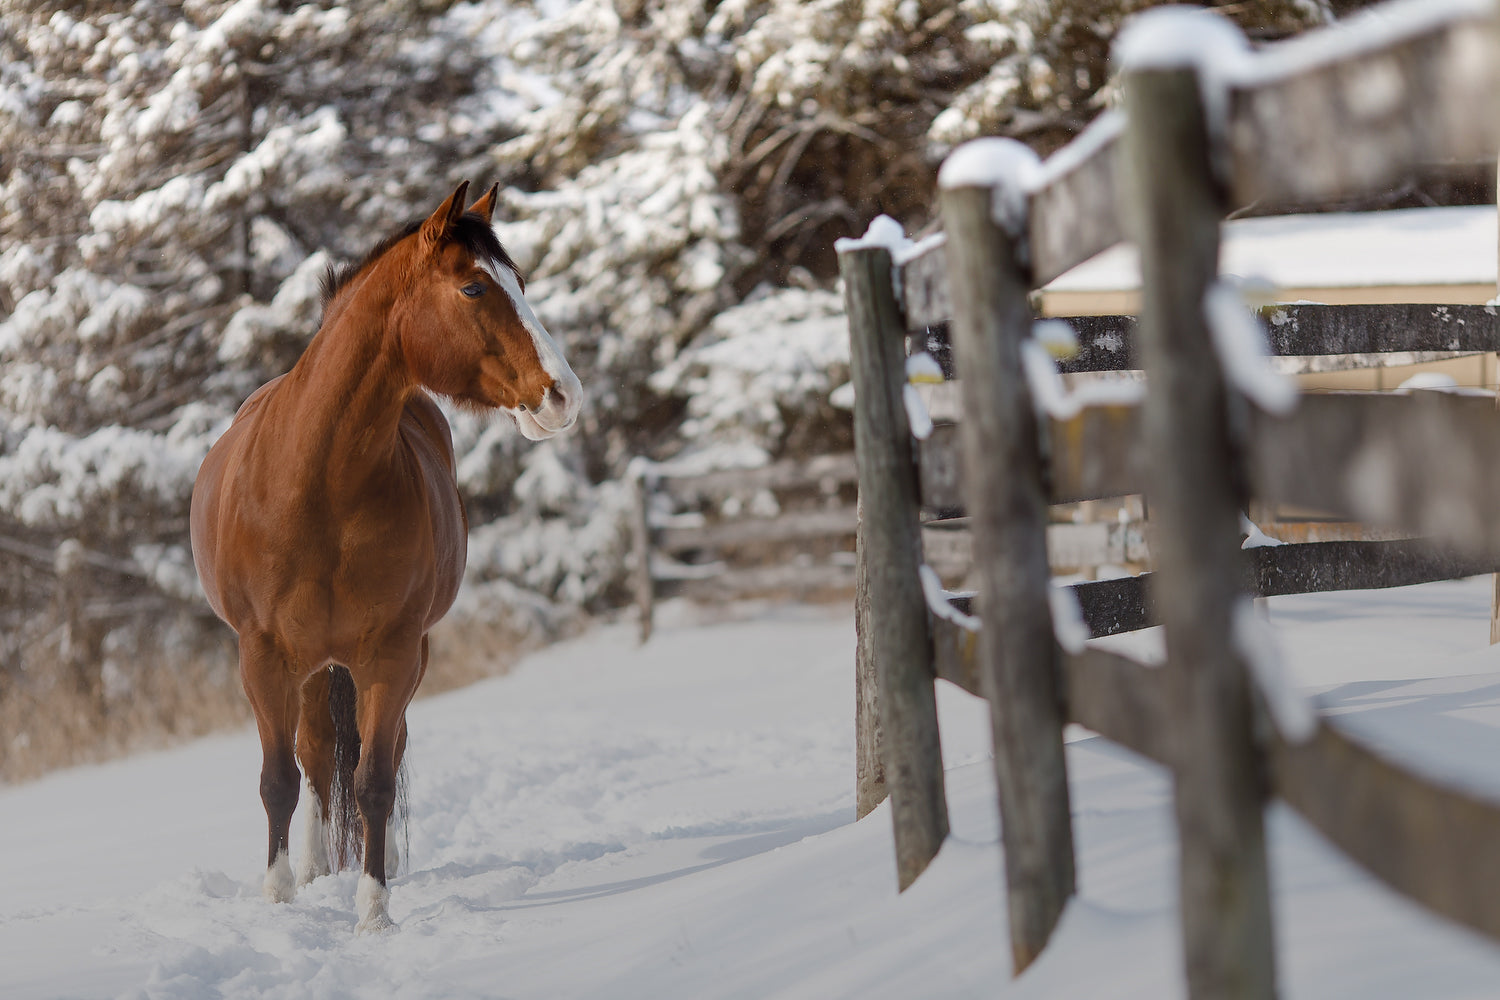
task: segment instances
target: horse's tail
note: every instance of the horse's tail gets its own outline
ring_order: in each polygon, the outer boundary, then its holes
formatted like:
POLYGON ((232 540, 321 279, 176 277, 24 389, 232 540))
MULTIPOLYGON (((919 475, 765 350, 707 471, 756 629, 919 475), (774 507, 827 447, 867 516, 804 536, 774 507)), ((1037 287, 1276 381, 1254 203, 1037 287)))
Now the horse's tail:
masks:
MULTIPOLYGON (((329 707, 334 729, 334 767, 330 795, 328 823, 330 823, 332 859, 335 870, 357 866, 362 858, 364 843, 363 822, 354 793, 355 773, 359 761, 361 744, 357 723, 355 684, 347 669, 341 666, 334 666, 330 678, 329 707)), ((397 797, 394 810, 401 820, 403 842, 407 839, 407 770, 404 753, 396 775, 397 797)))
POLYGON ((337 870, 357 865, 360 859, 363 843, 363 826, 354 792, 355 771, 359 761, 360 741, 356 717, 356 689, 349 671, 340 665, 331 668, 329 706, 334 732, 333 754, 334 764, 329 803, 330 844, 333 866, 337 870))

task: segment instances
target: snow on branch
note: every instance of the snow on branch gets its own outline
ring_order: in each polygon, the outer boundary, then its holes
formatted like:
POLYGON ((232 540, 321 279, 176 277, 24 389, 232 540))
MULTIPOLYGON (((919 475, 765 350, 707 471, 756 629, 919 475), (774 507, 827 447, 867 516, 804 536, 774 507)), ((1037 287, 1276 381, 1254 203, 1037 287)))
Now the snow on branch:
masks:
POLYGON ((214 435, 163 435, 121 426, 105 426, 79 438, 52 427, 39 426, 28 429, 9 453, 0 457, 0 512, 29 527, 40 529, 71 529, 106 504, 118 505, 132 495, 161 502, 187 495, 214 435))

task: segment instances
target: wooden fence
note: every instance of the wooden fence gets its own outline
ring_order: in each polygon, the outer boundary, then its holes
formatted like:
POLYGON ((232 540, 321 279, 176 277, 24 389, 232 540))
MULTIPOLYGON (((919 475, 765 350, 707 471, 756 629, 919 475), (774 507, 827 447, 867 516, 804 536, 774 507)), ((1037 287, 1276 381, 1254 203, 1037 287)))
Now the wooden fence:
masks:
MULTIPOLYGON (((1368 749, 1330 717, 1277 715, 1288 693, 1257 682, 1235 621, 1249 597, 1413 583, 1496 571, 1500 559, 1500 423, 1493 400, 1434 393, 1306 395, 1288 412, 1268 412, 1216 347, 1205 303, 1216 283, 1220 221, 1249 204, 1290 206, 1373 193, 1432 161, 1493 159, 1500 128, 1500 62, 1488 3, 1401 4, 1388 20, 1341 28, 1332 44, 1313 36, 1263 50, 1217 94, 1185 63, 1126 67, 1123 105, 1024 180, 1004 170, 979 183, 966 171, 940 191, 946 236, 898 259, 869 239, 840 246, 854 367, 860 498, 858 704, 860 809, 891 795, 900 886, 917 878, 948 832, 932 683, 943 677, 990 701, 1014 970, 1021 971, 1042 951, 1076 882, 1062 727, 1072 720, 1167 766, 1173 773, 1186 982, 1192 997, 1274 997, 1275 977, 1263 815, 1268 796, 1278 796, 1381 880, 1434 911, 1500 940, 1500 805, 1424 778, 1368 749), (1142 251, 1142 317, 1080 320, 1074 371, 1144 368, 1149 388, 1138 404, 1089 405, 1068 418, 1039 413, 1022 357, 1034 325, 1027 294, 1128 233, 1142 251), (1047 504, 1144 492, 1153 524, 1154 574, 1071 587, 1093 636, 1163 624, 1168 659, 1161 669, 1080 644, 1060 649, 1045 547, 1047 504), (904 403, 907 335, 923 342, 950 330, 964 405, 962 422, 914 441, 904 403), (1293 504, 1422 536, 1388 541, 1330 542, 1241 549, 1240 515, 1253 503, 1293 504), (920 518, 964 507, 972 519, 979 590, 974 600, 929 604, 921 585, 920 518)), ((1493 308, 1294 306, 1267 314, 1273 352, 1300 355, 1425 350, 1500 351, 1493 308)))
POLYGON ((787 460, 757 468, 702 471, 677 465, 637 460, 631 469, 634 488, 634 586, 642 643, 651 637, 657 591, 715 601, 760 593, 806 593, 852 589, 855 566, 847 551, 856 529, 857 514, 852 492, 857 473, 853 454, 821 455, 807 461, 787 460), (795 543, 800 558, 765 559, 768 550, 795 543))

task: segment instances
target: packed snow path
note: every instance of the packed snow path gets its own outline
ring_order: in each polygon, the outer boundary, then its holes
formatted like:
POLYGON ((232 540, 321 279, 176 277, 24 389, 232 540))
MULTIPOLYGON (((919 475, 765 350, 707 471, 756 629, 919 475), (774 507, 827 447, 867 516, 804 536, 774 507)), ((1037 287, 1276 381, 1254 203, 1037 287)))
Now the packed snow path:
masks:
MULTIPOLYGON (((256 792, 260 752, 249 730, 0 791, 0 997, 133 997, 890 998, 1181 996, 1169 787, 1161 771, 1081 731, 1069 731, 1082 884, 1049 951, 1018 981, 1009 980, 986 710, 978 700, 939 685, 953 835, 929 871, 903 896, 895 893, 888 810, 853 822, 853 629, 848 608, 764 611, 743 622, 665 625, 647 647, 635 646, 633 625, 612 626, 531 657, 512 675, 418 703, 412 709, 410 868, 392 881, 393 935, 356 936, 353 872, 317 880, 286 906, 260 898, 264 819, 256 792)), ((1486 647, 1489 592, 1486 578, 1396 591, 1273 599, 1271 613, 1298 679, 1384 744, 1430 757, 1465 781, 1500 790, 1500 653, 1486 647)), ((1426 915, 1370 881, 1279 806, 1269 822, 1281 977, 1286 997, 1490 997, 1500 976, 1500 949, 1426 915)))

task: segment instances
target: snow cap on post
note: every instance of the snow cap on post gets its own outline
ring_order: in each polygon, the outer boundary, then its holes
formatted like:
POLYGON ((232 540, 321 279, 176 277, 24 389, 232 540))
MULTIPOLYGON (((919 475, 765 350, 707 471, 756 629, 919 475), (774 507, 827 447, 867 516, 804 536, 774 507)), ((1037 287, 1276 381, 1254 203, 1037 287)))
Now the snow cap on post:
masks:
POLYGON ((863 249, 885 248, 894 258, 912 246, 912 241, 906 236, 901 224, 889 216, 883 214, 874 218, 870 223, 864 236, 857 238, 840 238, 835 243, 835 250, 839 253, 863 249))
POLYGON ((1122 73, 1145 70, 1192 69, 1197 72, 1213 136, 1222 137, 1227 123, 1229 88, 1249 67, 1252 56, 1246 37, 1231 20, 1214 10, 1188 5, 1173 5, 1148 9, 1128 19, 1113 45, 1111 56, 1116 69, 1122 73))
MULTIPOLYGON (((875 249, 884 249, 890 256, 893 263, 900 263, 902 257, 913 248, 914 244, 906 235, 901 224, 889 216, 881 214, 871 221, 865 234, 859 238, 841 238, 835 241, 835 252, 841 255, 847 252, 875 249)), ((891 269, 891 280, 894 294, 898 303, 904 300, 900 269, 896 267, 891 269)))
POLYGON ((1249 53, 1248 41, 1234 23, 1215 10, 1189 5, 1171 5, 1151 8, 1133 16, 1127 20, 1113 46, 1112 59, 1118 70, 1193 68, 1212 73, 1235 69, 1249 53))
POLYGON ((1028 198, 1040 175, 1042 161, 1032 149, 1014 139, 989 137, 973 140, 962 145, 946 158, 940 170, 938 180, 939 188, 986 187, 992 189, 992 217, 1013 239, 1024 236, 1029 217, 1028 198))

